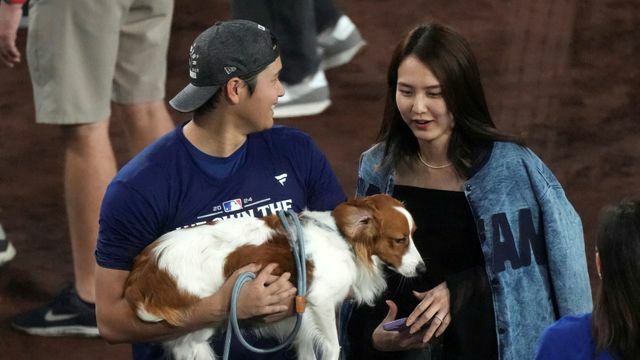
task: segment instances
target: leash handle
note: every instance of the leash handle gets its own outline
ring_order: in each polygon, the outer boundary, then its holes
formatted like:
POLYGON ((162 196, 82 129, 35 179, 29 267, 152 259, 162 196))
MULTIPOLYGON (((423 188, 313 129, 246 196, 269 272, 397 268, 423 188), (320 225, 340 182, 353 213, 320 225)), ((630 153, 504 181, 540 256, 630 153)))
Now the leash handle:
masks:
POLYGON ((307 291, 306 272, 306 260, 305 241, 304 236, 298 215, 292 210, 290 209, 286 211, 277 210, 277 214, 283 227, 288 234, 288 238, 294 258, 298 275, 297 287, 297 292, 298 296, 306 296, 307 291))

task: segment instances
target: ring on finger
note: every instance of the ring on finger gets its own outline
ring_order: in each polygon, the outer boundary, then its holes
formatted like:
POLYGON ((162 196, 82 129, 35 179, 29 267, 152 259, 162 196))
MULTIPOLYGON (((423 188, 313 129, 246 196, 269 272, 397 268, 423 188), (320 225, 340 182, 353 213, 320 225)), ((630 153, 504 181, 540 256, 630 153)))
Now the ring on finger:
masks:
POLYGON ((433 316, 441 322, 443 322, 443 319, 436 314, 433 316))

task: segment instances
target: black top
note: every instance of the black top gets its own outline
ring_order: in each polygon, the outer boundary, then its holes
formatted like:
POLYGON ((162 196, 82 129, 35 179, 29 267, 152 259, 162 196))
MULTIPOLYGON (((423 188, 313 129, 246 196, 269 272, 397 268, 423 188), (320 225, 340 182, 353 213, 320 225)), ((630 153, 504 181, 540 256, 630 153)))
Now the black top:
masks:
POLYGON ((427 274, 421 278, 407 279, 392 271, 386 271, 388 288, 373 307, 363 306, 353 311, 348 327, 350 346, 350 359, 417 359, 423 356, 418 354, 386 353, 374 350, 370 340, 373 330, 387 314, 388 308, 384 301, 391 298, 398 306, 398 318, 408 316, 419 302, 410 290, 424 292, 446 280, 451 294, 451 323, 440 341, 433 342, 432 359, 497 359, 497 344, 492 297, 484 266, 484 260, 477 231, 469 205, 463 192, 447 191, 397 185, 393 189, 393 196, 404 203, 416 222, 417 229, 413 237, 415 243, 427 266, 427 274))

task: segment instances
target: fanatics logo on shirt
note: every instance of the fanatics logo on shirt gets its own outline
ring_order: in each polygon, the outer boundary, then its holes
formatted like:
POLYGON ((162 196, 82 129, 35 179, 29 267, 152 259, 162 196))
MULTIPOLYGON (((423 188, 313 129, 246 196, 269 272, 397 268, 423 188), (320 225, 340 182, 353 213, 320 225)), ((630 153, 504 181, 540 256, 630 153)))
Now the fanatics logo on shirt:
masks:
POLYGON ((287 179, 287 173, 283 173, 283 174, 278 175, 274 177, 283 187, 287 179))
POLYGON ((234 200, 225 201, 223 204, 223 208, 224 212, 232 212, 237 211, 243 209, 243 207, 241 199, 232 199, 234 200))

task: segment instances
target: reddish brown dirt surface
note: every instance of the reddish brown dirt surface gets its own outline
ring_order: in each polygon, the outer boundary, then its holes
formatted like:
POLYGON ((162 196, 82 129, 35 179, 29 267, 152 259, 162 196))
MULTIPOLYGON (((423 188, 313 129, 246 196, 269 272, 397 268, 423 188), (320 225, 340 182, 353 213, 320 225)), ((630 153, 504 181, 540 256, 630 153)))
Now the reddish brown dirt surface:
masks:
MULTIPOLYGON (((601 207, 625 197, 639 197, 640 171, 640 101, 640 68, 636 65, 640 54, 640 2, 628 0, 591 0, 475 1, 445 0, 392 2, 381 0, 336 1, 359 27, 369 45, 350 64, 328 72, 333 104, 326 112, 318 116, 288 120, 281 123, 300 128, 312 135, 326 153, 347 193, 353 195, 359 154, 372 144, 380 122, 386 67, 393 46, 403 32, 419 22, 432 19, 454 26, 469 39, 477 55, 494 118, 500 128, 523 136, 529 145, 556 174, 583 220, 592 282, 595 288, 592 247, 598 212, 601 207)), ((109 345, 101 340, 32 337, 13 331, 9 325, 12 316, 48 301, 73 276, 62 192, 62 158, 60 133, 53 127, 34 124, 34 113, 28 72, 25 63, 14 69, 0 69, 0 221, 18 250, 17 258, 0 269, 0 359, 130 359, 129 345, 109 345)), ((186 82, 185 64, 188 47, 193 38, 216 20, 229 18, 228 2, 188 0, 177 3, 170 52, 167 97, 173 96, 186 82)), ((114 142, 120 162, 126 162, 122 127, 115 121, 112 126, 114 142)), ((21 31, 18 42, 21 49, 25 47, 25 32, 21 31)), ((186 116, 172 113, 176 122, 185 121, 186 116)))

